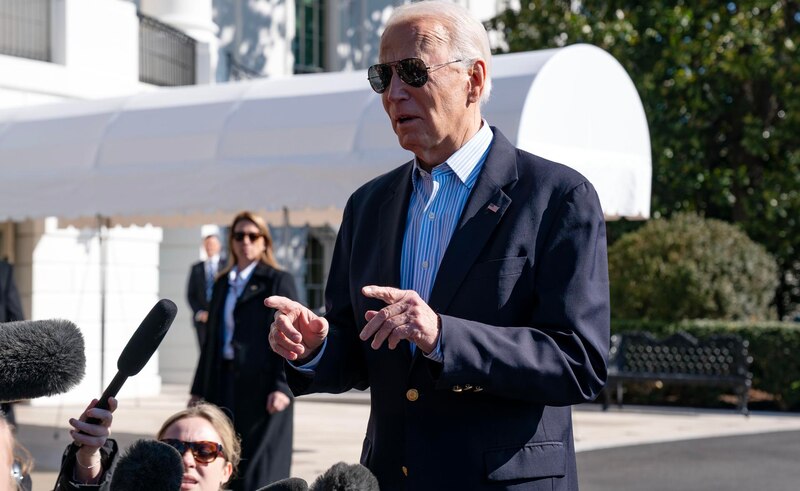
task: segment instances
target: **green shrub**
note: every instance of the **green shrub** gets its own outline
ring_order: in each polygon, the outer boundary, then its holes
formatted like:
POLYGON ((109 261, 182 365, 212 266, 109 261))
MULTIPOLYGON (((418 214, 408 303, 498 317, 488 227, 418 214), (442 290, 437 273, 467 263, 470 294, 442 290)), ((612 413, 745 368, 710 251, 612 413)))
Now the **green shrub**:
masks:
MULTIPOLYGON (((741 322, 700 320, 696 321, 666 322, 648 321, 632 321, 614 320, 612 324, 612 333, 621 333, 631 331, 648 331, 660 339, 680 331, 686 332, 697 338, 704 338, 715 334, 734 333, 749 341, 749 353, 753 360, 750 370, 753 375, 753 389, 763 391, 773 398, 775 408, 783 410, 800 410, 800 356, 800 323, 780 322, 741 322)), ((680 387, 675 389, 680 394, 691 394, 692 387, 680 387)), ((692 396, 685 396, 678 402, 688 406, 692 400, 692 396)))
POLYGON ((616 318, 635 318, 671 321, 685 319, 761 320, 775 318, 770 306, 778 284, 778 270, 774 258, 761 246, 752 241, 739 229, 725 222, 682 213, 674 215, 670 220, 656 219, 635 231, 624 235, 611 246, 608 251, 612 314, 616 318))

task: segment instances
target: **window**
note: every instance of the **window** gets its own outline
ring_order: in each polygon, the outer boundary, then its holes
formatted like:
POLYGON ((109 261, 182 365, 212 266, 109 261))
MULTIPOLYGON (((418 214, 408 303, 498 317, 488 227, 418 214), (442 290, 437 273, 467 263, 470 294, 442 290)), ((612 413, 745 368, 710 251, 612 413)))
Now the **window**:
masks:
POLYGON ((51 61, 50 40, 51 30, 50 20, 51 0, 1 0, 0 5, 0 54, 45 61, 51 61))
POLYGON ((311 73, 324 71, 325 63, 324 57, 325 49, 325 15, 324 0, 296 0, 296 32, 292 47, 295 60, 295 73, 311 73))
POLYGON ((307 306, 314 311, 320 311, 324 306, 324 284, 326 280, 325 275, 324 261, 325 261, 324 247, 321 241, 309 233, 307 241, 305 252, 306 271, 305 276, 305 282, 307 306))

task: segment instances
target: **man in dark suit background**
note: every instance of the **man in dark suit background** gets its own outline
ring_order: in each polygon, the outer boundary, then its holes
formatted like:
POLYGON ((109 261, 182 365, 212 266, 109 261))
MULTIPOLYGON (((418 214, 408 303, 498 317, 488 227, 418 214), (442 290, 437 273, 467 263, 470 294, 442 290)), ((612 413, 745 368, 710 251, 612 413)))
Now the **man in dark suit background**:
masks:
MULTIPOLYGON (((13 275, 13 266, 3 259, 0 259, 0 323, 24 320, 24 315, 19 293, 16 286, 13 275)), ((6 414, 6 418, 10 423, 14 424, 13 406, 9 403, 0 403, 0 411, 6 414)))
POLYGON ((360 461, 378 477, 382 490, 409 489, 574 490, 578 488, 570 405, 593 400, 605 384, 610 318, 604 217, 595 190, 583 176, 571 169, 517 149, 481 117, 480 106, 490 92, 491 57, 485 28, 463 8, 450 2, 418 2, 395 9, 380 40, 379 63, 368 70, 370 85, 379 94, 401 146, 413 152, 416 159, 365 184, 350 197, 343 215, 326 290, 326 316, 318 317, 300 304, 281 297, 269 297, 264 304, 280 311, 270 329, 270 347, 289 361, 287 375, 294 395, 371 388, 371 413, 360 461))
POLYGON ((221 245, 218 229, 204 234, 203 243, 207 259, 194 263, 191 268, 187 286, 187 298, 193 313, 193 323, 197 336, 199 347, 202 349, 206 336, 209 305, 214 282, 217 274, 224 266, 220 257, 221 245))

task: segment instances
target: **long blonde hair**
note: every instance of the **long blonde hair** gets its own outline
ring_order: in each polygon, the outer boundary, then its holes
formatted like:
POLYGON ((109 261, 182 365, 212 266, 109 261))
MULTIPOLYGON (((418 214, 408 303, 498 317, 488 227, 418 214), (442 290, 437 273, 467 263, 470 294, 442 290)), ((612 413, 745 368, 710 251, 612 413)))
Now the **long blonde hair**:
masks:
POLYGON ((234 232, 235 228, 238 223, 246 220, 251 222, 256 225, 265 242, 265 248, 259 259, 263 263, 277 269, 281 269, 276 261, 273 250, 273 243, 271 235, 265 221, 258 215, 249 211, 242 211, 235 216, 229 230, 228 239, 228 248, 229 254, 228 261, 225 268, 218 275, 225 275, 231 271, 233 266, 237 264, 238 260, 235 253, 234 244, 234 232))

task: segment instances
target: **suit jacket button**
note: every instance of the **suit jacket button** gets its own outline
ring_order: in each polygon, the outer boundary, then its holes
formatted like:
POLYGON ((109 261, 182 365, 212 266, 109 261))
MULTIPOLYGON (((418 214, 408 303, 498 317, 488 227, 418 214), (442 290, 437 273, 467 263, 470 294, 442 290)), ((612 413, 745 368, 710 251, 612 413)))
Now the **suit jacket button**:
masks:
POLYGON ((406 393, 406 397, 408 401, 413 402, 414 402, 419 399, 419 394, 418 390, 414 389, 409 389, 406 393))
POLYGON ((458 393, 462 392, 463 390, 463 388, 462 387, 458 385, 454 385, 452 388, 452 391, 458 393))
POLYGON ((473 389, 473 387, 471 385, 467 384, 465 384, 463 388, 465 392, 466 391, 469 391, 473 389))
POLYGON ((407 477, 408 475, 408 468, 406 466, 402 466, 401 469, 403 473, 403 475, 407 477))
POLYGON ((480 386, 475 386, 474 388, 474 392, 480 392, 484 389, 480 386))

